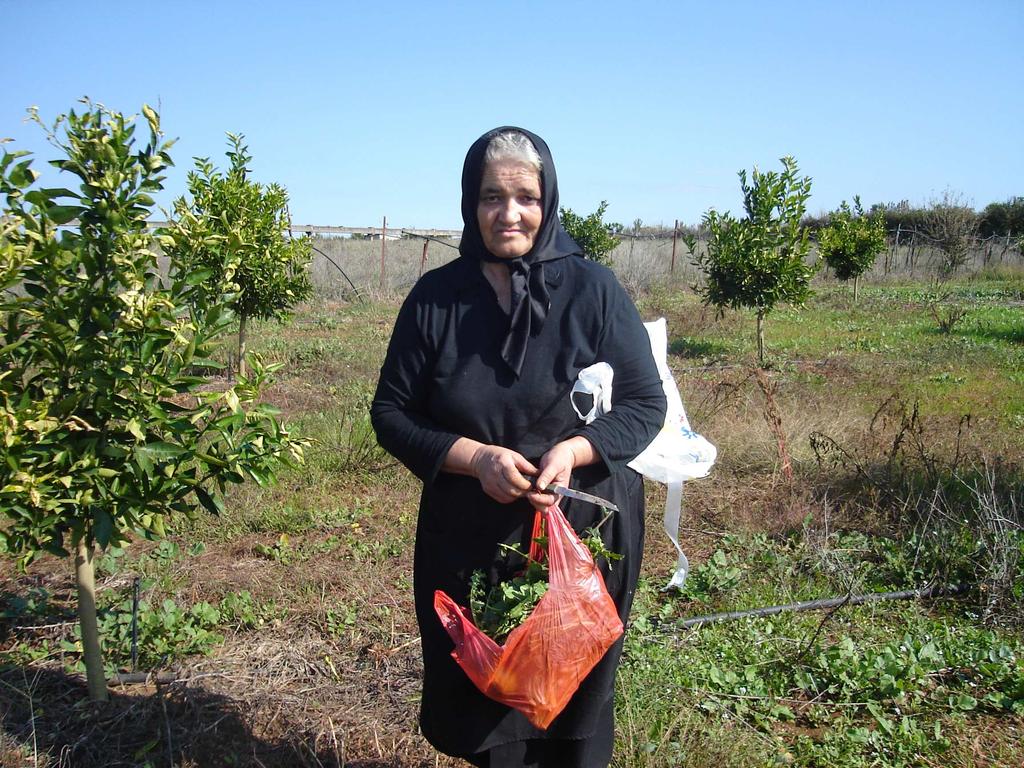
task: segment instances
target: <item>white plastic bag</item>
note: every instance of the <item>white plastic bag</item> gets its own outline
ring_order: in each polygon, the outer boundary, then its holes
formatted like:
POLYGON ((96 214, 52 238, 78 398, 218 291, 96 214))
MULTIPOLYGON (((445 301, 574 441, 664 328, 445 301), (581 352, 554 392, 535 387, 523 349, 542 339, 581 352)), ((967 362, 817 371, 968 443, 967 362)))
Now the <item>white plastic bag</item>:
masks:
MULTIPOLYGON (((668 484, 663 523, 666 532, 678 552, 677 568, 665 589, 683 587, 689 568, 688 560, 679 542, 679 523, 681 512, 682 486, 685 481, 707 476, 716 460, 717 450, 710 442, 690 428, 676 383, 667 363, 667 330, 665 318, 644 324, 667 400, 666 418, 661 430, 645 450, 627 465, 651 480, 668 484)), ((609 364, 600 362, 580 371, 569 397, 579 418, 587 424, 610 410, 614 372, 609 364), (593 405, 585 415, 574 400, 577 394, 593 396, 593 405)))
POLYGON ((688 560, 679 542, 679 524, 681 512, 682 486, 685 481, 706 476, 710 471, 717 457, 717 448, 690 428, 676 383, 667 363, 667 327, 664 317, 645 324, 667 401, 666 418, 662 429, 649 446, 629 464, 632 469, 653 480, 668 484, 663 523, 664 529, 678 552, 677 569, 664 589, 681 588, 686 580, 689 568, 688 560))
POLYGON ((629 463, 630 467, 651 479, 664 483, 681 482, 706 476, 715 462, 717 451, 711 443, 690 428, 676 383, 667 363, 667 332, 665 318, 643 324, 648 332, 654 358, 658 368, 667 401, 666 418, 662 429, 649 446, 638 456, 629 463))

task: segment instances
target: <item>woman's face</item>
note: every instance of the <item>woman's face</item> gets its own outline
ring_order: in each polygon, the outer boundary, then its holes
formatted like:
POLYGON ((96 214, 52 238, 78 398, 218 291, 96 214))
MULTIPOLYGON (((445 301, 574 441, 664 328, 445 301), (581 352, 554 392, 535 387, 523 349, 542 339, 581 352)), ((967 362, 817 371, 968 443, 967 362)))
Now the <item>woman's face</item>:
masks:
POLYGON ((523 256, 531 250, 542 221, 541 187, 539 174, 530 166, 514 160, 502 160, 486 164, 483 171, 477 211, 478 222, 484 244, 488 251, 497 257, 511 259, 523 256))

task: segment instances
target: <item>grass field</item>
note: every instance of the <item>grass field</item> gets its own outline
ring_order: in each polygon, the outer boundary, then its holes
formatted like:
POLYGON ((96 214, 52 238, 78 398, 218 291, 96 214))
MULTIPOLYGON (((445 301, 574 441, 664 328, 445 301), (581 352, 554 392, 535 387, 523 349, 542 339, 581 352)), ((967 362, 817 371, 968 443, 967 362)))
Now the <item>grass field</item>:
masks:
MULTIPOLYGON (((718 446, 720 458, 710 478, 688 484, 684 497, 684 542, 694 569, 683 593, 659 591, 674 566, 673 550, 659 527, 663 488, 648 484, 649 531, 642 579, 619 679, 616 766, 1020 766, 1024 736, 1024 534, 1024 275, 1006 270, 944 285, 894 281, 864 285, 856 305, 848 287, 824 282, 805 309, 779 309, 766 322, 768 367, 757 375, 753 316, 730 312, 719 319, 680 283, 655 285, 638 299, 644 317, 668 317, 670 357, 693 426, 718 446), (686 617, 820 598, 918 588, 935 583, 968 587, 958 597, 868 604, 683 628, 686 617)), ((358 301, 324 300, 302 307, 290 324, 253 327, 250 347, 283 366, 269 395, 295 432, 313 440, 305 467, 287 471, 274 487, 245 486, 232 491, 223 517, 176 521, 168 541, 138 541, 103 555, 98 575, 106 656, 111 672, 131 670, 131 604, 135 584, 140 596, 137 668, 166 676, 112 688, 112 704, 100 709, 84 703, 70 564, 46 557, 21 574, 7 557, 0 562, 0 766, 321 766, 456 766, 434 753, 418 733, 419 647, 411 593, 411 559, 419 484, 376 445, 366 411, 400 300, 388 297, 358 301)))

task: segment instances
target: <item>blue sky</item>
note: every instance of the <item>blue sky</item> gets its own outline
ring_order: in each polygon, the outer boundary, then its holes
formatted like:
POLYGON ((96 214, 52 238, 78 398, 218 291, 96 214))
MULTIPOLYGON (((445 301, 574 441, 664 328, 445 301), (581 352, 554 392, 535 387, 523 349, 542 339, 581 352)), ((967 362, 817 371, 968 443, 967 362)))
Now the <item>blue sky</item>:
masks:
POLYGON ((223 165, 226 130, 247 135, 255 179, 286 185, 296 223, 374 226, 385 214, 397 226, 458 228, 461 161, 471 141, 501 123, 522 125, 547 139, 558 169, 562 204, 587 214, 606 198, 609 221, 696 222, 707 208, 740 210, 739 168, 778 168, 778 157, 792 154, 813 181, 810 211, 826 211, 858 193, 865 203, 906 199, 920 205, 952 188, 978 207, 1024 193, 1024 1, 961 2, 680 2, 319 2, 171 2, 159 4, 41 0, 0 0, 5 53, 0 132, 44 160, 53 157, 38 128, 22 121, 31 104, 49 121, 85 95, 123 112, 137 112, 143 102, 158 106, 167 135, 178 138, 163 204, 184 191, 184 175, 198 154, 223 165))

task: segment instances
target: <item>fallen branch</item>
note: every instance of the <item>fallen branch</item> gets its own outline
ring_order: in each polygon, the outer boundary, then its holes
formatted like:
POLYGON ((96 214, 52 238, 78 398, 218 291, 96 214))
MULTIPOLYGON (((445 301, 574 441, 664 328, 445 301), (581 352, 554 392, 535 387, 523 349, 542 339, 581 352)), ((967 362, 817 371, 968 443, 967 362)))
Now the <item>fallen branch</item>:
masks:
POLYGON ((108 685, 162 684, 167 684, 177 682, 186 679, 186 677, 177 673, 171 672, 137 672, 133 673, 119 673, 111 675, 108 680, 108 685))
POLYGON ((834 609, 844 605, 858 605, 873 602, 913 599, 925 599, 954 596, 970 591, 971 585, 956 585, 949 587, 934 586, 916 590, 849 595, 839 598, 823 599, 737 611, 719 613, 689 618, 677 624, 680 629, 695 628, 708 624, 745 618, 759 618, 790 611, 795 612, 834 609))

